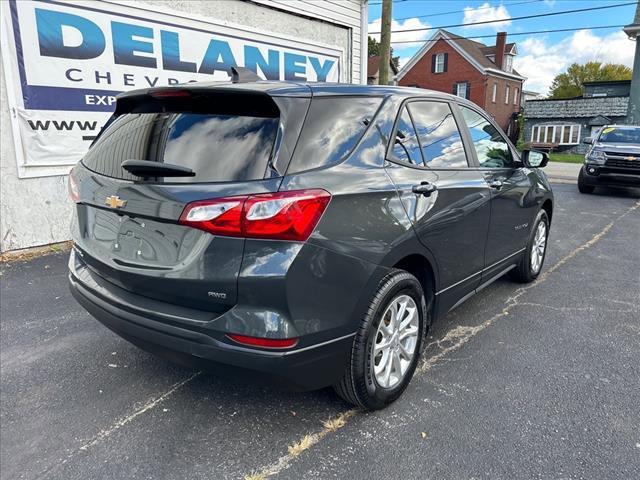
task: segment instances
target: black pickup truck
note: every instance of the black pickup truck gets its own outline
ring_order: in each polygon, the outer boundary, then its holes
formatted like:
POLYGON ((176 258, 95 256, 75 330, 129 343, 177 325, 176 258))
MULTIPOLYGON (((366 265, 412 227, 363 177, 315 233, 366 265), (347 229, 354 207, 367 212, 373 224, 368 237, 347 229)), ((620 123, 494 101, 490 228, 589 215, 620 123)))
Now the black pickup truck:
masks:
POLYGON ((579 173, 578 180, 578 188, 581 193, 592 193, 597 186, 618 187, 640 187, 640 126, 622 125, 610 125, 602 128, 595 137, 586 138, 584 142, 592 145, 585 157, 585 162, 579 173))

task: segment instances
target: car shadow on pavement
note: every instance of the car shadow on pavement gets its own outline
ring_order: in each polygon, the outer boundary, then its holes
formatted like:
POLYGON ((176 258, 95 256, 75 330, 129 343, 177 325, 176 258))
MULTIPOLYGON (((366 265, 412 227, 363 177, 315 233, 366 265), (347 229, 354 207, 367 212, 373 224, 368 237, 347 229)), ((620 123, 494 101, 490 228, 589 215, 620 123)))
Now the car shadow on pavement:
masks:
POLYGON ((603 196, 621 198, 640 198, 640 188, 628 187, 619 188, 601 187, 597 187, 594 192, 587 195, 596 196, 603 196))

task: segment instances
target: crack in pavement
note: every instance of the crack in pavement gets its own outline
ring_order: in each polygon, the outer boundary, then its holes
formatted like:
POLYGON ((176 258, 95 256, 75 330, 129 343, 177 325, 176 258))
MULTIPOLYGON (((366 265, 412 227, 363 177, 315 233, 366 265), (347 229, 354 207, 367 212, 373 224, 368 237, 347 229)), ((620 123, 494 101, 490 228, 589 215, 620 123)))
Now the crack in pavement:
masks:
MULTIPOLYGON (((536 281, 526 286, 517 289, 514 296, 507 298, 504 308, 498 313, 477 326, 469 326, 459 325, 448 332, 443 338, 429 344, 424 350, 434 345, 441 349, 438 353, 427 358, 416 368, 415 375, 423 374, 431 369, 450 353, 459 349, 479 333, 493 324, 498 320, 509 315, 511 309, 524 304, 518 301, 527 291, 545 282, 551 274, 560 268, 577 255, 597 243, 613 228, 614 224, 640 207, 640 201, 637 201, 634 205, 610 222, 599 232, 586 242, 573 250, 563 257, 555 264, 539 276, 536 281), (451 343, 445 347, 441 345, 451 343)), ((301 453, 300 451, 296 456, 285 455, 272 465, 267 465, 254 473, 243 476, 245 480, 263 480, 279 473, 289 467, 291 461, 301 453)), ((312 437, 313 441, 303 451, 307 450, 318 443, 329 433, 323 430, 319 432, 310 434, 302 438, 312 437)), ((345 420, 354 417, 359 409, 351 409, 342 414, 348 414, 345 420)))
POLYGON ((44 479, 49 475, 63 466, 79 454, 86 451, 118 430, 131 422, 139 416, 152 409, 165 400, 179 389, 197 377, 202 372, 197 372, 174 384, 166 391, 160 395, 150 399, 140 408, 120 419, 107 428, 100 431, 92 438, 81 446, 69 453, 66 458, 49 467, 36 476, 36 480, 44 479))
POLYGON ((279 473, 289 467, 292 461, 305 451, 309 449, 322 440, 328 434, 341 428, 346 424, 347 420, 356 414, 358 410, 354 408, 343 412, 337 416, 323 422, 323 429, 317 432, 306 435, 299 441, 288 447, 288 453, 280 457, 276 462, 250 474, 244 476, 244 480, 263 480, 279 473))

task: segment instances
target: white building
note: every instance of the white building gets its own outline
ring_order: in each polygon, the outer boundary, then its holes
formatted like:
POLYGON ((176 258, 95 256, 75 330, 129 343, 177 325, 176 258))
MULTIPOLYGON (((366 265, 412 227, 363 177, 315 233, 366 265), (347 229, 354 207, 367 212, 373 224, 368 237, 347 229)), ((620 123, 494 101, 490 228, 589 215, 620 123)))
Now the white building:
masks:
POLYGON ((6 0, 1 3, 2 62, 1 83, 0 220, 0 252, 68 240, 71 205, 67 197, 66 174, 80 158, 109 115, 116 94, 123 90, 198 80, 226 80, 226 67, 233 64, 254 68, 261 77, 366 83, 366 52, 367 0, 205 0, 141 1, 91 0, 80 2, 36 2, 29 0, 6 0))
POLYGON ((534 100, 538 100, 544 98, 543 94, 538 92, 526 90, 523 90, 521 94, 521 105, 524 105, 527 101, 534 100))

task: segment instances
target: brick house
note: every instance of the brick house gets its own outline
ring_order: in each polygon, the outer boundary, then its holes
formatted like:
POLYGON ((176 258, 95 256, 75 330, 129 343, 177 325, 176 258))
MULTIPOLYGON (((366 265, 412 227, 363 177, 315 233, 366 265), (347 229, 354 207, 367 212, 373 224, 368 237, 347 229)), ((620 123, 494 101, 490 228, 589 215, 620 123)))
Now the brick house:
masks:
MULTIPOLYGON (((380 56, 369 56, 367 66, 368 66, 367 73, 367 85, 377 85, 379 82, 379 70, 380 56)), ((389 77, 390 79, 398 73, 398 69, 391 60, 389 66, 390 64, 389 77)))
POLYGON ((516 43, 506 43, 506 33, 501 32, 496 35, 496 45, 490 46, 468 39, 440 29, 424 45, 400 70, 395 79, 398 85, 424 88, 451 93, 471 100, 493 116, 497 123, 512 137, 517 137, 515 115, 520 109, 522 86, 525 79, 513 69, 513 61, 518 52, 516 43))

